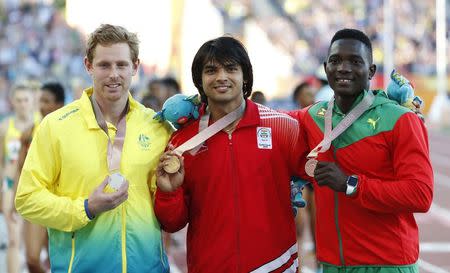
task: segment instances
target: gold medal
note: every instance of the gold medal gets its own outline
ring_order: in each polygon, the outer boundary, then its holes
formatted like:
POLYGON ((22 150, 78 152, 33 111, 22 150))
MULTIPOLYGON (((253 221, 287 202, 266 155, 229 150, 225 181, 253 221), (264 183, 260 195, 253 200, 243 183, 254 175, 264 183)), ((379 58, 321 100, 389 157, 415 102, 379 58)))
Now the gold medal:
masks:
POLYGON ((315 158, 311 158, 306 162, 305 166, 305 170, 306 174, 310 176, 310 177, 314 177, 314 172, 318 162, 315 158))
POLYGON ((170 156, 168 160, 165 161, 164 169, 167 173, 172 174, 177 172, 180 168, 180 162, 178 158, 179 157, 174 156, 170 156))

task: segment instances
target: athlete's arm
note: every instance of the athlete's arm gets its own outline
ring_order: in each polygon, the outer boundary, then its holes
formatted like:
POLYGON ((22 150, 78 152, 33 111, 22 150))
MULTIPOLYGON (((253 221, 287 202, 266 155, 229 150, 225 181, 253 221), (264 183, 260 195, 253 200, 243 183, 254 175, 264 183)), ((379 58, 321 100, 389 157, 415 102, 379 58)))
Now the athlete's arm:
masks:
POLYGON ((375 211, 388 213, 409 212, 425 212, 430 208, 433 195, 433 173, 431 163, 429 157, 429 149, 427 132, 423 122, 414 113, 406 113, 397 122, 393 130, 392 142, 390 147, 392 151, 393 165, 396 179, 392 181, 381 181, 378 179, 372 179, 361 175, 355 199, 364 207, 375 211))
MULTIPOLYGON (((54 140, 51 133, 51 126, 48 121, 44 119, 39 128, 31 145, 23 167, 18 186, 15 201, 17 211, 26 219, 33 223, 63 231, 70 232, 84 227, 89 221, 85 211, 84 202, 85 198, 80 197, 58 196, 53 192, 59 177, 61 166, 61 159, 54 140)), ((73 177, 75 183, 77 178, 73 177)))
POLYGON ((188 198, 185 196, 183 187, 184 179, 184 165, 183 158, 174 154, 170 150, 161 155, 161 159, 157 169, 156 177, 157 181, 157 189, 155 199, 155 213, 164 230, 168 232, 175 232, 183 228, 188 223, 188 198), (165 162, 169 156, 177 156, 180 161, 180 167, 178 171, 172 174, 167 173, 164 169, 165 162))

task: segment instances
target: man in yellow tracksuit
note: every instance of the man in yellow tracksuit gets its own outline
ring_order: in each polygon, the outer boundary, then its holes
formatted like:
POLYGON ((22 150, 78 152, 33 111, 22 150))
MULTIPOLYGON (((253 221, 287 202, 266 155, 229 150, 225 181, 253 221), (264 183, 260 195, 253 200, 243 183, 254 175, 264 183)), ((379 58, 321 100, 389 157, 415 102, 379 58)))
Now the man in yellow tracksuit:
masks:
POLYGON ((169 268, 161 241, 160 228, 153 211, 153 195, 155 188, 154 170, 170 136, 170 127, 152 120, 153 110, 145 108, 130 96, 129 85, 139 66, 137 36, 118 26, 102 25, 89 36, 85 66, 93 81, 93 87, 85 90, 80 99, 48 115, 42 122, 32 143, 21 174, 15 201, 17 209, 28 221, 48 227, 51 269, 52 273, 69 272, 111 272, 116 273, 168 272, 169 268))

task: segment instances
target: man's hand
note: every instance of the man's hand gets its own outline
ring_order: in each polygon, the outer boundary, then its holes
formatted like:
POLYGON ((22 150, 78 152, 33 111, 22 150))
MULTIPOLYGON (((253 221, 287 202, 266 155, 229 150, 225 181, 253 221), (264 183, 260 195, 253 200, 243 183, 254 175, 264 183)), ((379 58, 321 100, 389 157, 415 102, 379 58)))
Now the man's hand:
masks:
POLYGON ((166 192, 172 192, 179 188, 183 184, 185 171, 184 170, 184 164, 183 157, 176 153, 172 151, 174 147, 170 145, 168 150, 161 156, 160 161, 157 168, 156 175, 156 182, 159 190, 166 192), (177 156, 180 161, 180 167, 178 171, 172 174, 167 173, 164 169, 164 167, 167 163, 166 161, 172 156, 177 156))
POLYGON ((104 180, 91 194, 88 199, 88 209, 91 215, 95 216, 105 211, 111 210, 115 208, 124 202, 128 197, 128 190, 129 184, 127 180, 122 184, 118 190, 112 193, 105 193, 104 190, 107 185, 109 180, 109 175, 104 180))
POLYGON ((414 107, 413 111, 424 123, 425 121, 425 119, 423 114, 422 111, 423 102, 421 98, 416 96, 412 102, 412 104, 414 107))
POLYGON ((327 186, 333 190, 339 192, 345 192, 347 187, 347 177, 337 165, 333 162, 321 162, 319 161, 316 168, 314 172, 314 177, 317 182, 319 186, 327 186))

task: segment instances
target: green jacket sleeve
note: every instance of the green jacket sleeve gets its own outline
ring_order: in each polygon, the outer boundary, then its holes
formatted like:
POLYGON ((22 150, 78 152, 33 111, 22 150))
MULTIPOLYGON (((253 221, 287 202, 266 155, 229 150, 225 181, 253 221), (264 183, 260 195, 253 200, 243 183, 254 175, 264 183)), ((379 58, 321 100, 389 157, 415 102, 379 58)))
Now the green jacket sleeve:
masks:
POLYGON ((41 124, 33 140, 31 145, 21 173, 15 200, 15 205, 18 212, 26 219, 33 223, 62 231, 69 232, 77 230, 83 227, 89 222, 84 209, 84 198, 79 196, 72 196, 68 195, 64 196, 55 193, 58 186, 60 170, 61 170, 61 158, 58 151, 57 140, 52 134, 51 125, 51 120, 44 119, 41 124))

